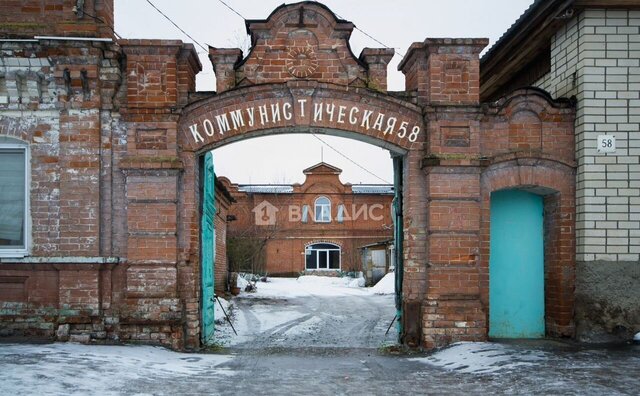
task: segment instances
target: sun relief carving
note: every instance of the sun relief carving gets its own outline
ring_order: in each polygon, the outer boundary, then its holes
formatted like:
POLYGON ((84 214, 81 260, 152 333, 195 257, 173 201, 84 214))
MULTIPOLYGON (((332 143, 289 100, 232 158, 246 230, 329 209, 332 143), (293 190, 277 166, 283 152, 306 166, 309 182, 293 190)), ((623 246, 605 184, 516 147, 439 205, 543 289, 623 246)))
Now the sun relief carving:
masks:
POLYGON ((289 50, 286 62, 287 71, 294 77, 303 78, 310 76, 317 70, 319 64, 315 53, 311 47, 294 47, 289 50))

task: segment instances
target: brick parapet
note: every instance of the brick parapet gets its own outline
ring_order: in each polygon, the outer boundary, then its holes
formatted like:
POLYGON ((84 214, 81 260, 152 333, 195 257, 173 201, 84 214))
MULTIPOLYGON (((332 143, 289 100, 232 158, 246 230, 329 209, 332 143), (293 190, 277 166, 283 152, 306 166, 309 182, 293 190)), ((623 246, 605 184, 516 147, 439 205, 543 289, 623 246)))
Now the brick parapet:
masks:
POLYGON ((367 78, 368 76, 367 87, 372 89, 384 92, 387 92, 387 68, 389 63, 393 57, 395 52, 393 48, 364 48, 359 55, 359 60, 367 65, 367 78))
POLYGON ((234 48, 219 48, 209 47, 209 58, 211 61, 216 77, 216 89, 218 94, 236 87, 236 70, 237 65, 242 59, 242 50, 234 48))
POLYGON ((405 56, 398 66, 398 70, 402 71, 406 75, 407 90, 418 90, 418 100, 423 103, 451 105, 458 105, 462 104, 475 105, 479 104, 479 54, 488 43, 488 39, 452 38, 427 38, 421 43, 413 43, 405 56))

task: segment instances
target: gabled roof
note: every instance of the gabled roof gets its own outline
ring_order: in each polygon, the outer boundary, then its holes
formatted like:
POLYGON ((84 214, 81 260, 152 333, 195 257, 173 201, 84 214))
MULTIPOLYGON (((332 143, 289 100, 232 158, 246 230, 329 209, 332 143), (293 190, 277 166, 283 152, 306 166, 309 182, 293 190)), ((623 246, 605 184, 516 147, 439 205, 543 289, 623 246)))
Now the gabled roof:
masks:
POLYGON ((481 101, 494 100, 496 95, 500 95, 514 77, 548 47, 552 36, 567 20, 566 11, 571 8, 574 0, 536 0, 500 38, 487 52, 480 60, 480 91, 481 101))
POLYGON ((336 167, 331 165, 324 162, 319 163, 314 165, 310 167, 303 170, 303 174, 318 174, 322 173, 329 174, 338 174, 342 173, 342 170, 336 167))
POLYGON ((495 100, 497 96, 502 95, 514 77, 544 53, 549 48, 551 37, 583 8, 627 8, 636 9, 640 8, 640 2, 636 0, 535 0, 531 5, 512 25, 483 56, 480 61, 480 91, 481 101, 495 100))

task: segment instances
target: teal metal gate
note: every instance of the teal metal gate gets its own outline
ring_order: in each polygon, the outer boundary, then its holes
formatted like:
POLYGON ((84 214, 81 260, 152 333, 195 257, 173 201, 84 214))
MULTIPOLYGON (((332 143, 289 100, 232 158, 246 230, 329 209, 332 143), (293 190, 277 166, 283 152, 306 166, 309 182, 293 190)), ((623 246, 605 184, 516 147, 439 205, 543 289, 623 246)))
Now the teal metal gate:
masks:
POLYGON ((490 292, 490 319, 489 336, 499 338, 543 338, 545 333, 544 312, 544 257, 543 234, 543 201, 541 196, 518 190, 508 190, 491 193, 490 252, 489 274, 490 292))
POLYGON ((202 298, 201 302, 202 316, 202 341, 204 345, 209 344, 213 341, 214 329, 214 273, 215 251, 215 230, 214 226, 215 212, 215 180, 213 160, 213 156, 210 152, 205 155, 203 173, 201 235, 201 282, 202 290, 201 294, 202 298))

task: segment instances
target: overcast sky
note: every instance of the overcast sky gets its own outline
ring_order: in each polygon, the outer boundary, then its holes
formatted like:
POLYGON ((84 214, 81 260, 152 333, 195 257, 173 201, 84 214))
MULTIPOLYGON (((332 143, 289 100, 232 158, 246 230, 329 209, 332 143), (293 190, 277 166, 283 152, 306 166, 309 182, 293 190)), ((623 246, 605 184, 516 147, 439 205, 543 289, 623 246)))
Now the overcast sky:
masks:
MULTIPOLYGON (((490 47, 533 1, 526 0, 322 0, 331 10, 383 44, 396 50, 396 54, 389 66, 389 90, 404 90, 404 75, 396 69, 410 43, 423 41, 426 37, 485 37, 490 39, 490 47)), ((321 136, 324 141, 352 160, 350 161, 310 135, 282 135, 250 139, 228 145, 214 151, 214 160, 217 174, 227 176, 235 183, 291 183, 304 181, 303 169, 320 161, 322 152, 324 161, 343 169, 341 181, 355 183, 374 183, 393 182, 393 172, 389 152, 374 146, 353 140, 331 136, 321 136)), ((217 0, 150 0, 185 31, 206 48, 207 44, 216 47, 241 47, 247 41, 244 20, 217 0)), ((143 0, 115 0, 115 29, 122 38, 180 39, 186 42, 193 42, 143 0)), ((278 6, 282 4, 283 0, 224 0, 247 19, 264 19, 278 6)), ((215 77, 205 51, 196 44, 204 70, 197 76, 197 87, 199 91, 215 90, 215 77)), ((358 56, 364 47, 378 48, 383 46, 356 29, 353 33, 350 42, 354 54, 358 56)))

